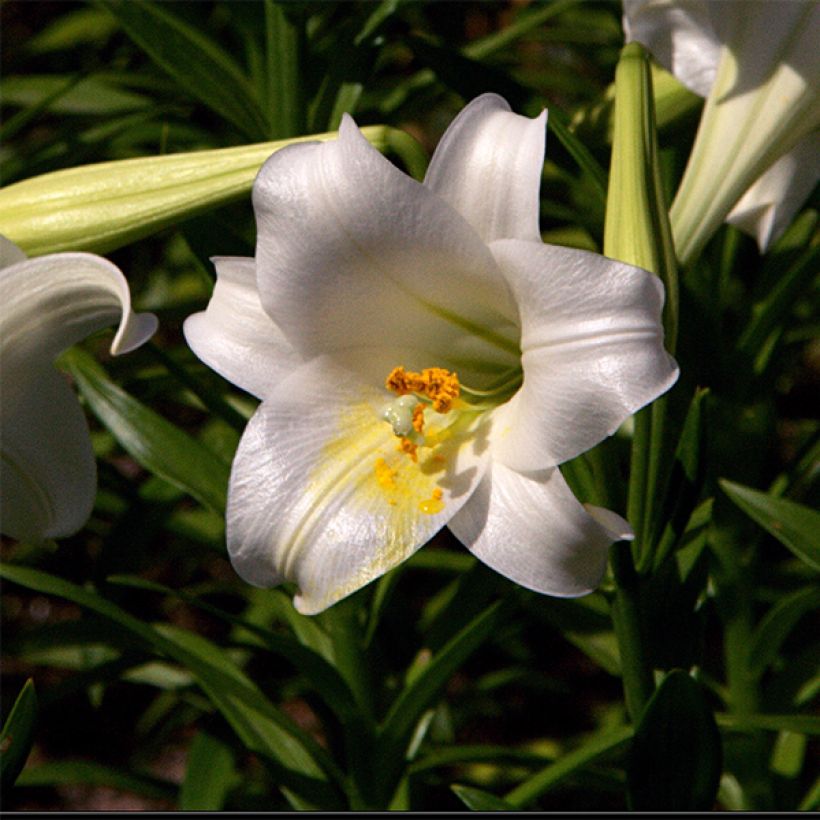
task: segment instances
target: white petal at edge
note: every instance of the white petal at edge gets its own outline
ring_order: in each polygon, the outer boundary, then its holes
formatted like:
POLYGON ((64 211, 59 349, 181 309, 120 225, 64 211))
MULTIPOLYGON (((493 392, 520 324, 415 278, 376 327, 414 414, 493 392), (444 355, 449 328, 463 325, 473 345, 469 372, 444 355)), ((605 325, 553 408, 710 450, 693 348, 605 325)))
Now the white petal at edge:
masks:
POLYGON ((284 580, 295 580, 300 590, 293 603, 305 615, 319 612, 405 560, 439 530, 465 502, 479 481, 488 460, 488 443, 479 429, 459 443, 454 436, 438 454, 442 460, 420 455, 418 465, 397 449, 398 440, 379 414, 389 394, 359 383, 349 372, 333 366, 325 359, 305 364, 264 400, 245 430, 232 466, 227 517, 228 550, 235 569, 247 582, 260 586, 274 586, 284 580), (424 513, 421 504, 433 500, 436 487, 442 491, 441 508, 424 513))
MULTIPOLYGON (((683 84, 701 97, 706 97, 714 82, 720 57, 721 43, 714 26, 708 3, 704 0, 684 0, 684 2, 672 3, 667 0, 623 0, 623 26, 626 42, 637 41, 646 47, 660 64, 668 70, 683 84)), ((739 2, 733 5, 741 7, 739 2)))
POLYGON ((372 384, 382 384, 390 367, 400 364, 410 368, 441 366, 461 372, 473 361, 509 368, 517 364, 515 305, 486 245, 461 216, 432 191, 400 172, 366 141, 348 116, 342 122, 338 141, 285 147, 265 163, 254 184, 253 197, 258 233, 256 256, 258 286, 262 306, 305 360, 323 354, 342 356, 351 351, 360 351, 359 362, 372 384), (386 372, 382 352, 392 349, 421 351, 414 360, 391 362, 386 372), (493 332, 505 336, 500 346, 493 340, 493 332))
POLYGON ((124 353, 143 343, 154 331, 158 322, 152 314, 133 314, 127 282, 117 267, 101 257, 82 253, 65 253, 18 261, 0 270, 0 369, 3 378, 0 393, 0 420, 2 460, 2 529, 11 536, 26 539, 67 536, 81 527, 90 512, 96 485, 96 472, 87 425, 77 399, 62 376, 52 368, 55 356, 90 333, 120 319, 120 324, 110 349, 113 354, 124 353))
POLYGON ((514 291, 521 309, 524 381, 521 389, 507 404, 496 410, 493 428, 493 455, 514 469, 530 472, 553 467, 587 450, 614 432, 626 418, 667 390, 677 380, 678 366, 664 348, 661 316, 664 289, 658 278, 641 269, 585 251, 514 240, 495 242, 491 247, 514 291))
POLYGON ((261 399, 302 361, 287 342, 281 332, 262 307, 257 290, 254 258, 218 257, 212 260, 217 272, 217 281, 206 310, 188 317, 183 326, 186 342, 200 359, 225 378, 255 396, 261 399))
POLYGON ((464 217, 487 243, 499 239, 512 238, 540 241, 539 220, 539 193, 544 157, 547 111, 532 119, 512 113, 506 101, 494 94, 483 94, 467 105, 452 122, 440 141, 430 162, 424 182, 464 217))
POLYGON ((59 253, 23 260, 0 270, 0 304, 4 305, 0 318, 0 340, 2 344, 3 370, 25 364, 33 358, 39 361, 51 361, 61 352, 90 334, 117 321, 119 325, 110 349, 113 355, 129 352, 145 342, 156 330, 158 319, 151 313, 136 314, 132 312, 128 284, 120 269, 102 257, 85 253, 59 253))
POLYGON ((0 494, 0 521, 3 533, 20 540, 36 542, 43 538, 68 536, 79 530, 90 514, 96 490, 96 469, 87 424, 77 399, 63 375, 54 370, 50 363, 40 363, 24 373, 3 371, 3 383, 0 395, 0 426, 2 432, 2 490, 0 494))
POLYGON ((21 261, 25 260, 27 256, 19 247, 4 236, 0 234, 0 269, 4 268, 21 261))
POLYGON ((606 567, 608 548, 615 539, 632 537, 629 525, 613 512, 598 508, 588 511, 577 500, 557 469, 548 470, 535 477, 528 477, 494 461, 473 496, 448 524, 453 534, 483 562, 496 571, 524 587, 540 593, 564 597, 580 596, 595 589, 603 577, 606 567))
POLYGON ((769 245, 780 237, 808 197, 820 178, 820 133, 814 132, 802 140, 794 149, 777 160, 746 192, 728 215, 727 221, 756 238, 761 253, 765 252, 769 245))

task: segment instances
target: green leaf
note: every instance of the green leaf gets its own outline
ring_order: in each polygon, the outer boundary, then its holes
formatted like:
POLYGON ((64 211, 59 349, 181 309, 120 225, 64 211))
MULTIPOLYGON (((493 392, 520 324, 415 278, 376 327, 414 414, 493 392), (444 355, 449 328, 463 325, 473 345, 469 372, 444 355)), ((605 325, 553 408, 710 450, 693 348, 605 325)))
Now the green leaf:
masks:
POLYGON ((393 703, 379 731, 377 759, 383 760, 382 777, 388 785, 397 777, 411 736, 418 721, 424 713, 434 702, 452 675, 468 656, 493 634, 501 615, 503 601, 498 601, 479 614, 433 656, 429 663, 416 674, 393 703))
POLYGON ((278 634, 235 616, 183 590, 175 590, 152 581, 132 576, 110 576, 106 580, 110 583, 174 596, 253 635, 268 651, 289 661, 303 675, 306 682, 312 686, 343 722, 352 719, 356 712, 355 700, 349 688, 337 670, 318 652, 286 635, 278 634))
POLYGON ((180 86, 213 110, 230 121, 252 140, 263 139, 267 131, 266 119, 252 93, 249 82, 228 53, 207 36, 170 11, 167 4, 157 5, 135 0, 109 0, 102 5, 113 14, 128 36, 161 68, 177 81, 180 86))
POLYGON ((814 782, 811 788, 809 789, 798 807, 799 812, 815 811, 820 805, 820 776, 814 782))
POLYGON ((615 729, 610 729, 590 737, 578 748, 563 755, 556 761, 530 777, 507 794, 504 799, 516 809, 520 810, 528 807, 540 796, 559 784, 579 770, 624 746, 632 735, 632 727, 622 726, 615 729))
POLYGON ((205 731, 199 731, 190 746, 185 777, 180 790, 179 803, 179 811, 219 811, 223 809, 226 797, 236 777, 233 751, 225 742, 205 731))
POLYGON ((103 786, 123 791, 133 792, 149 799, 173 800, 177 789, 176 785, 151 775, 127 771, 88 760, 62 760, 41 764, 27 769, 18 777, 17 785, 27 787, 50 787, 62 785, 80 785, 103 786))
MULTIPOLYGON (((667 522, 653 552, 648 551, 644 554, 646 564, 651 563, 656 571, 675 547, 684 545, 683 536, 686 531, 696 504, 700 496, 704 481, 707 446, 707 412, 706 399, 709 394, 708 389, 698 389, 691 401, 677 446, 663 506, 658 516, 659 522, 667 522)), ((654 536, 649 534, 649 543, 654 544, 654 536)), ((647 567, 640 566, 639 571, 647 567)))
POLYGON ((336 808, 339 804, 339 794, 325 781, 325 774, 330 774, 340 784, 342 775, 326 751, 268 700, 221 649, 200 636, 164 625, 156 628, 139 620, 92 590, 81 588, 62 579, 31 568, 1 564, 0 576, 34 590, 64 598, 108 618, 139 637, 156 651, 180 663, 196 675, 198 682, 249 750, 261 755, 274 770, 280 784, 319 801, 323 807, 336 808))
POLYGON ((141 466, 186 492, 203 504, 218 512, 224 513, 229 472, 229 466, 209 449, 143 404, 110 380, 101 366, 82 350, 75 348, 66 353, 63 357, 76 381, 78 388, 94 413, 110 431, 121 445, 141 466))
POLYGON ((463 803, 472 811, 481 811, 485 812, 498 811, 514 811, 515 807, 508 803, 503 799, 483 790, 458 784, 453 784, 450 788, 463 803))
POLYGON ((55 51, 75 49, 79 44, 94 43, 99 44, 105 42, 116 29, 116 22, 105 12, 92 8, 81 8, 61 15, 32 36, 24 46, 29 53, 40 55, 55 51))
POLYGON ((29 678, 18 695, 0 734, 0 779, 3 789, 9 789, 18 778, 29 756, 34 739, 34 733, 37 720, 38 704, 33 680, 29 678))
POLYGON ((708 706, 700 686, 686 671, 674 670, 666 676, 645 708, 634 734, 627 771, 627 791, 630 810, 637 811, 707 811, 713 807, 719 785, 722 765, 721 741, 714 716, 708 706))
POLYGON ((814 715, 794 714, 759 714, 743 715, 717 714, 717 722, 723 728, 744 732, 749 731, 764 730, 777 732, 788 731, 816 736, 820 735, 820 718, 814 715))
POLYGON ((287 14, 282 3, 266 0, 264 6, 265 20, 266 74, 266 105, 270 121, 269 138, 274 139, 292 137, 304 133, 306 114, 303 90, 302 52, 304 45, 304 26, 302 20, 295 15, 287 14))
POLYGON ((107 114, 120 113, 151 106, 150 98, 121 87, 112 76, 94 75, 86 77, 67 75, 42 74, 33 76, 15 76, 4 78, 3 101, 5 105, 26 107, 39 106, 59 114, 107 114))
POLYGON ((806 614, 820 608, 820 587, 810 586, 797 591, 781 599, 770 609, 752 634, 749 650, 748 666, 750 674, 759 678, 776 658, 783 643, 801 618, 806 614))
POLYGON ((554 134, 578 165, 582 172, 586 174, 592 184, 592 189, 602 205, 606 202, 608 181, 607 174, 582 141, 569 129, 566 118, 561 111, 556 108, 550 108, 548 116, 548 130, 554 134))
POLYGON ((773 497, 754 489, 720 478, 719 484, 733 502, 758 524, 766 530, 799 558, 816 570, 820 570, 820 512, 788 499, 773 497))

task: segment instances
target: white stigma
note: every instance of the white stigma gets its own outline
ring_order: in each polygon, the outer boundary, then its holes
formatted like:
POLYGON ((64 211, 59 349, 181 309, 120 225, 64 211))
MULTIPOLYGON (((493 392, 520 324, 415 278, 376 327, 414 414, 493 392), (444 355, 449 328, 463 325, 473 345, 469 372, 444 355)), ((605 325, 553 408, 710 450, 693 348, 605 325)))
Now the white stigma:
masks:
POLYGON ((415 407, 419 401, 417 397, 407 394, 397 398, 385 406, 382 411, 381 418, 391 424, 394 434, 399 437, 407 437, 414 433, 413 422, 413 412, 415 407))

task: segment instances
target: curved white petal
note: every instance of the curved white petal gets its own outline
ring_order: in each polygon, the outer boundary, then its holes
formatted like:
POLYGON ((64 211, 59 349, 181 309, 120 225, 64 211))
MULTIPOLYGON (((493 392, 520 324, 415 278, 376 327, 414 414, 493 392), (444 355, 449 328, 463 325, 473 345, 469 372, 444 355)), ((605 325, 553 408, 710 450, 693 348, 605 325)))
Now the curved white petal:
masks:
POLYGON ((558 470, 552 469, 533 476, 525 476, 495 461, 468 502, 449 522, 449 528, 481 561, 511 580, 536 592, 565 597, 584 595, 596 588, 605 572, 609 545, 619 538, 629 538, 632 534, 628 524, 613 512, 595 509, 596 513, 606 513, 604 528, 576 499, 558 470))
POLYGON ((762 254, 772 242, 779 238, 812 191, 820 178, 820 132, 814 132, 771 166, 746 192, 728 215, 727 221, 755 238, 762 254))
POLYGON ((2 532, 22 540, 66 536, 80 528, 90 512, 96 487, 96 472, 87 426, 78 402, 62 376, 51 366, 55 356, 87 335, 119 319, 120 324, 110 349, 113 354, 124 353, 143 343, 154 331, 158 320, 151 314, 132 314, 127 283, 118 268, 100 257, 81 253, 66 253, 19 261, 0 269, 0 369, 3 373, 0 394, 0 449, 2 453, 2 532))
POLYGON ((626 418, 667 390, 677 380, 678 367, 663 347, 663 329, 660 321, 664 290, 658 278, 638 268, 585 251, 505 239, 490 246, 515 293, 521 311, 524 382, 518 393, 497 412, 493 427, 493 455, 512 468, 526 472, 546 469, 580 454, 613 433, 626 418))
POLYGON ((486 246, 459 214, 428 189, 398 171, 367 142, 349 117, 344 118, 338 141, 288 147, 276 153, 261 170, 252 191, 258 231, 256 259, 258 286, 262 305, 287 338, 306 359, 317 355, 350 356, 372 384, 383 382, 386 360, 415 369, 438 365, 461 370, 475 360, 505 368, 518 362, 514 304, 486 246), (397 355, 413 356, 410 360, 397 360, 397 355))
POLYGON ((707 98, 696 138, 682 180, 670 209, 670 221, 678 256, 685 265, 694 258, 752 185, 782 157, 820 126, 820 62, 817 58, 817 32, 820 27, 820 3, 778 2, 775 14, 771 3, 753 1, 714 4, 715 18, 724 17, 732 24, 725 38, 715 80, 707 98))
POLYGON ((238 448, 231 475, 227 521, 228 548, 234 568, 248 583, 270 587, 285 579, 295 581, 300 590, 293 603, 305 614, 317 613, 400 563, 427 541, 465 503, 480 479, 489 456, 486 432, 481 420, 434 448, 420 448, 417 464, 399 450, 391 427, 379 414, 390 395, 361 383, 354 375, 323 358, 304 365, 267 397, 249 423, 238 448), (435 497, 437 488, 443 494, 439 502, 435 497))
MULTIPOLYGON (((679 81, 701 97, 706 97, 714 82, 721 51, 721 40, 714 26, 709 0, 679 0, 675 3, 668 0, 623 0, 623 27, 627 42, 639 42, 651 52, 657 61, 673 74, 679 81)), ((727 6, 736 5, 740 11, 741 3, 726 3, 727 6)))
POLYGON ((256 283, 256 269, 254 258, 218 257, 212 260, 217 272, 217 282, 206 310, 188 317, 183 326, 186 342, 200 359, 225 378, 258 398, 262 398, 301 363, 301 359, 285 339, 282 333, 262 307, 256 283))
POLYGON ((128 284, 118 267, 101 257, 85 253, 60 253, 24 260, 0 270, 0 338, 2 345, 4 371, 30 361, 32 357, 40 361, 51 361, 61 352, 91 333, 119 320, 119 326, 109 350, 115 355, 129 352, 145 342, 156 331, 157 319, 153 314, 134 314, 131 310, 128 284))
POLYGON ((4 236, 0 235, 0 269, 4 268, 27 259, 26 255, 19 247, 4 236))
POLYGON ((40 363, 33 366, 24 379, 12 379, 4 369, 0 421, 2 432, 2 464, 0 500, 0 518, 3 533, 18 539, 36 542, 43 538, 67 536, 80 529, 90 514, 96 490, 96 468, 86 421, 76 397, 64 377, 49 364, 40 363))
POLYGON ((540 241, 539 218, 539 193, 544 156, 547 111, 533 119, 514 114, 505 100, 494 94, 484 94, 467 105, 451 123, 438 145, 426 173, 424 184, 444 199, 467 220, 487 243, 498 239, 511 238, 540 241))

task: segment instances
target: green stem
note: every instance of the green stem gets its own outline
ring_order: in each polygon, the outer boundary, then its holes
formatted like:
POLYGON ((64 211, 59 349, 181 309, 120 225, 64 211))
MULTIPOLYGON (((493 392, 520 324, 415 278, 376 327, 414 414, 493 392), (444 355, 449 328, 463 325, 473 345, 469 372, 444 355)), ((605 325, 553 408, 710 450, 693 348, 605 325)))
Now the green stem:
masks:
POLYGON ((635 564, 641 565, 640 558, 646 550, 644 526, 646 501, 647 495, 646 491, 649 468, 648 450, 652 436, 652 408, 646 408, 635 414, 631 449, 627 509, 627 518, 635 530, 635 539, 632 544, 632 552, 635 564))
POLYGON ((655 688, 643 627, 642 608, 640 602, 640 578, 635 570, 630 547, 626 542, 618 542, 612 548, 612 565, 617 587, 612 605, 612 617, 619 648, 623 688, 628 712, 633 722, 637 721, 655 688))

